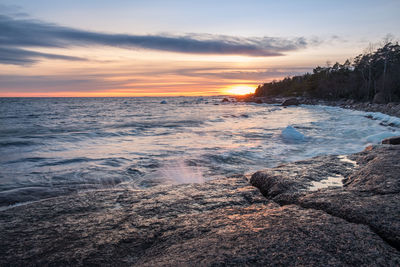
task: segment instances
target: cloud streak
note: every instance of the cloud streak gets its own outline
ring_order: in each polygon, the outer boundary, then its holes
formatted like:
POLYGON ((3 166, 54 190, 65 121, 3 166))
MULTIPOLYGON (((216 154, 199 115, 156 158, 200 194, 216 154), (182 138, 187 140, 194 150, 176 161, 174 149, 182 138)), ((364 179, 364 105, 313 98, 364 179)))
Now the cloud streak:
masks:
POLYGON ((155 68, 146 72, 132 70, 114 74, 109 70, 96 71, 92 73, 79 72, 60 74, 24 75, 10 75, 0 74, 0 95, 11 91, 15 93, 29 93, 38 92, 46 94, 60 92, 83 92, 90 93, 113 89, 123 89, 128 91, 137 92, 141 90, 152 92, 153 91, 172 90, 191 90, 195 88, 200 88, 217 90, 220 88, 239 83, 250 84, 258 84, 264 81, 268 81, 275 78, 303 73, 311 69, 307 67, 269 68, 270 69, 258 68, 250 68, 238 70, 232 67, 216 68, 209 67, 189 68, 172 68, 168 70, 159 69, 155 68), (174 74, 171 78, 170 74, 174 74))
POLYGON ((59 59, 73 61, 82 61, 86 60, 85 58, 69 56, 53 54, 39 52, 28 50, 18 48, 4 47, 0 46, 0 63, 7 64, 22 65, 31 64, 36 62, 40 59, 46 58, 49 59, 59 59))
POLYGON ((178 36, 174 35, 148 35, 114 34, 81 30, 27 18, 15 17, 4 15, 0 15, 0 63, 22 65, 31 64, 42 58, 48 58, 70 60, 83 60, 85 59, 70 56, 42 53, 26 49, 45 48, 67 48, 73 46, 91 46, 96 45, 117 47, 129 49, 147 49, 170 52, 200 54, 237 55, 260 57, 282 56, 286 52, 293 51, 307 47, 311 43, 302 37, 296 38, 287 38, 263 37, 247 38, 221 35, 199 34, 190 34, 178 36))

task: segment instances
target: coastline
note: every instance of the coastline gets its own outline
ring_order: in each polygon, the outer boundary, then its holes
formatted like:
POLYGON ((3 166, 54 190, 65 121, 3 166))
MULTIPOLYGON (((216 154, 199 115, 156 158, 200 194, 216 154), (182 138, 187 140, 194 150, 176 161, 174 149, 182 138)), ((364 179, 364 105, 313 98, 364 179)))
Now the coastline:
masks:
POLYGON ((91 264, 133 266, 176 265, 224 265, 228 264, 291 265, 400 265, 400 182, 398 178, 400 171, 400 146, 378 145, 347 157, 322 156, 282 165, 254 173, 250 180, 243 175, 197 184, 184 184, 172 186, 160 186, 147 190, 112 189, 84 192, 73 195, 49 199, 1 211, 0 228, 2 234, 0 265, 86 265, 91 264), (344 177, 342 185, 328 183, 330 177, 344 177))
POLYGON ((341 108, 357 110, 367 112, 379 112, 387 115, 399 117, 400 119, 400 103, 396 102, 393 102, 382 104, 366 102, 358 102, 350 99, 348 100, 344 99, 340 100, 329 100, 317 99, 302 97, 261 97, 247 96, 245 97, 235 97, 236 101, 241 102, 251 102, 261 104, 261 103, 274 104, 281 104, 288 100, 293 100, 296 105, 320 105, 341 107, 341 108))

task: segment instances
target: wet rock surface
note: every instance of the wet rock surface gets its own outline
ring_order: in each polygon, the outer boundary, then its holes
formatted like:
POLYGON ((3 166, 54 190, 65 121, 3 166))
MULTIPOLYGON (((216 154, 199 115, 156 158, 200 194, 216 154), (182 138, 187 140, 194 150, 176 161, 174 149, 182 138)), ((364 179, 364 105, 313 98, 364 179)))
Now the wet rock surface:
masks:
POLYGON ((286 165, 266 171, 255 173, 251 179, 251 183, 259 188, 266 197, 281 205, 296 205, 308 209, 320 210, 347 221, 367 226, 395 249, 400 250, 400 146, 377 146, 370 148, 366 151, 352 155, 351 158, 357 162, 358 166, 348 166, 349 161, 336 162, 328 157, 319 157, 308 166, 305 162, 299 162, 286 165), (303 184, 309 184, 311 180, 319 181, 328 179, 331 174, 337 173, 340 169, 343 176, 343 186, 323 187, 315 191, 304 190, 303 184), (284 179, 276 179, 271 173, 283 173, 284 179), (275 187, 284 188, 284 190, 273 191, 275 187))
POLYGON ((305 160, 299 161, 278 166, 279 167, 259 171, 253 174, 250 181, 252 185, 260 189, 261 193, 268 198, 273 198, 278 196, 285 195, 289 197, 293 197, 306 191, 312 191, 318 189, 318 186, 314 186, 317 182, 321 182, 321 186, 323 186, 323 182, 329 180, 329 178, 338 176, 344 179, 344 177, 351 174, 354 166, 354 164, 349 161, 343 160, 337 156, 320 156, 305 160))
POLYGON ((74 265, 137 266, 216 265, 304 265, 327 266, 365 265, 400 266, 400 254, 398 248, 400 203, 398 174, 400 166, 394 161, 399 159, 400 148, 392 146, 380 146, 349 157, 358 162, 356 166, 350 159, 333 156, 325 156, 288 164, 254 174, 251 180, 260 190, 250 185, 246 177, 240 176, 211 181, 201 184, 189 184, 153 187, 148 190, 115 189, 91 191, 73 195, 44 200, 0 211, 0 266, 43 265, 65 266, 74 265), (324 183, 330 176, 343 177, 344 185, 324 183))
POLYGON ((400 145, 400 136, 396 136, 396 137, 387 138, 383 140, 382 139, 382 144, 389 144, 396 145, 400 145))

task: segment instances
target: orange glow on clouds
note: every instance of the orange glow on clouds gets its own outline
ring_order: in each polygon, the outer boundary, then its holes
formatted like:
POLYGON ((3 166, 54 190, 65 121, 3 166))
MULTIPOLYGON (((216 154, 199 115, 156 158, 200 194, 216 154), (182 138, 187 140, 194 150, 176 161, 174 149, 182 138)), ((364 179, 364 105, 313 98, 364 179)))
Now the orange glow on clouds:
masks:
POLYGON ((0 65, 0 97, 72 97, 155 96, 195 96, 218 95, 240 95, 252 93, 260 82, 267 82, 273 78, 278 79, 287 75, 284 69, 271 58, 255 58, 243 56, 222 56, 185 54, 151 51, 135 51, 116 48, 96 47, 92 49, 82 48, 70 48, 66 51, 60 48, 56 50, 44 49, 37 51, 44 53, 66 54, 78 57, 88 57, 87 61, 82 62, 44 59, 34 64, 24 66, 0 65), (271 68, 271 74, 266 70, 271 68))

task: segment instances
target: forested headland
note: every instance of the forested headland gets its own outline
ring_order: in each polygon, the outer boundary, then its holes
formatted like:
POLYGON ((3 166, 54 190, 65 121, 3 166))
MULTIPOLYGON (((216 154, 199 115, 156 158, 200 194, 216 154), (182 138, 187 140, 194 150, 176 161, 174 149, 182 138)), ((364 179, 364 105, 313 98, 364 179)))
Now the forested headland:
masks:
POLYGON ((375 103, 400 102, 400 46, 398 42, 390 42, 388 41, 374 50, 371 45, 367 52, 358 55, 353 59, 348 59, 342 64, 337 62, 332 65, 328 64, 324 67, 319 66, 313 69, 312 73, 308 73, 299 76, 287 77, 280 81, 274 81, 258 86, 254 94, 257 97, 298 96, 328 100, 347 99, 353 99, 357 101, 372 101, 375 103))

